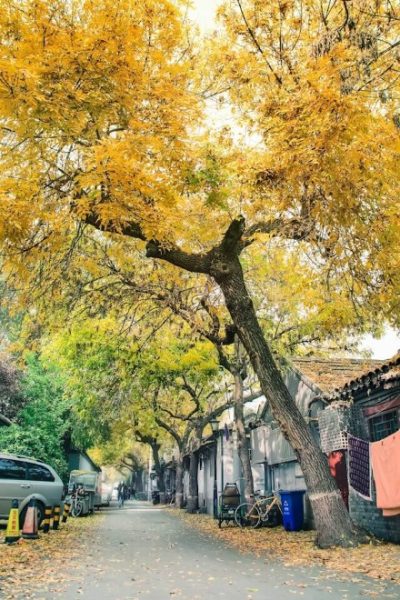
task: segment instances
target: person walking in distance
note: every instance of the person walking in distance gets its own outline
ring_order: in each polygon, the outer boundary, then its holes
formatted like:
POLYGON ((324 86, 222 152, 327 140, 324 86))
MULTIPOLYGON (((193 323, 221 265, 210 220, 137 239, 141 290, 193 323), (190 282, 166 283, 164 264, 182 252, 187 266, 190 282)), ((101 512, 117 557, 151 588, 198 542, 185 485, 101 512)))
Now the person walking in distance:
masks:
POLYGON ((124 504, 125 498, 125 492, 126 494, 125 486, 124 482, 121 481, 118 486, 118 504, 119 508, 122 508, 124 504))

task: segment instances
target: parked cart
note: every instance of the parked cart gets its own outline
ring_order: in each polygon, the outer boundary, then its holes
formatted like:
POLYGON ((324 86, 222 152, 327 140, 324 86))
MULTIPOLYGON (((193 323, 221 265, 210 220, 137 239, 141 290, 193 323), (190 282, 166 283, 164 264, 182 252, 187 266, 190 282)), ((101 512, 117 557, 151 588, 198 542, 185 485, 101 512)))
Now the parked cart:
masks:
POLYGON ((92 471, 74 470, 70 472, 70 478, 68 486, 68 495, 67 500, 71 505, 71 516, 81 516, 93 512, 96 507, 100 507, 102 502, 101 498, 100 479, 100 474, 92 471))
POLYGON ((235 522, 235 512, 240 503, 240 493, 236 483, 227 483, 225 486, 223 491, 219 498, 218 517, 218 525, 221 529, 222 524, 225 520, 226 524, 230 521, 235 522))

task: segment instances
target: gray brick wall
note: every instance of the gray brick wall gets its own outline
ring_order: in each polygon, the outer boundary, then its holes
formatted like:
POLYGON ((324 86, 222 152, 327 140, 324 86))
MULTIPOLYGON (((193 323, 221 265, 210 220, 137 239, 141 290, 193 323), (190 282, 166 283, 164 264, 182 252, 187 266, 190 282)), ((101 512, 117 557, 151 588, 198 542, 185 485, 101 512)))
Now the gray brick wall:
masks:
POLYGON ((382 510, 376 507, 376 498, 374 484, 373 487, 372 501, 365 500, 350 488, 349 505, 350 515, 355 523, 379 539, 396 543, 400 543, 400 515, 392 517, 382 517, 382 510))
MULTIPOLYGON (((350 488, 349 501, 349 512, 354 522, 379 539, 396 543, 400 543, 400 515, 393 517, 383 517, 381 509, 377 508, 376 503, 376 494, 374 482, 372 476, 372 501, 365 500, 350 488)), ((362 411, 363 402, 353 405, 351 410, 350 429, 351 433, 356 436, 366 440, 370 439, 367 421, 364 417, 362 411)), ((380 395, 378 392, 375 399, 378 400, 380 395)), ((371 398, 368 403, 372 404, 371 398)))
MULTIPOLYGON (((382 510, 376 507, 376 495, 373 477, 372 478, 372 501, 365 500, 350 488, 349 501, 349 512, 354 522, 379 539, 396 543, 400 543, 400 515, 393 517, 383 517, 382 510)), ((352 407, 351 416, 351 432, 355 435, 363 439, 369 439, 369 432, 367 422, 362 413, 362 406, 357 404, 352 407)))

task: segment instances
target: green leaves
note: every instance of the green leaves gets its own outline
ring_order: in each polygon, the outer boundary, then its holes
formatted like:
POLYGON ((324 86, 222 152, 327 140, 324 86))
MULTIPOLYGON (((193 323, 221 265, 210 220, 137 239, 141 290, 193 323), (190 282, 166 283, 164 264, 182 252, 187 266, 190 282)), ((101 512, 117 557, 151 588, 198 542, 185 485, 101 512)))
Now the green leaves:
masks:
POLYGON ((12 426, 0 428, 0 448, 12 453, 19 453, 45 461, 55 468, 62 478, 67 474, 67 465, 64 445, 65 437, 69 432, 72 425, 71 414, 71 403, 65 395, 65 384, 58 369, 53 365, 44 363, 36 356, 32 354, 27 357, 26 369, 21 382, 21 393, 25 397, 26 405, 17 413, 16 422, 12 426))

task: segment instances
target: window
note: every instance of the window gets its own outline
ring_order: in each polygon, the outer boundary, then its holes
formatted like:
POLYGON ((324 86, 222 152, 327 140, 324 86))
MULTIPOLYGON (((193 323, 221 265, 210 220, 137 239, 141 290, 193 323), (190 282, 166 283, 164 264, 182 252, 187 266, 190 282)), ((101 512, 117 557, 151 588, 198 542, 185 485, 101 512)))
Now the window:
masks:
POLYGON ((26 477, 26 466, 24 462, 12 459, 0 458, 0 479, 15 480, 24 480, 26 477))
POLYGON ((376 416, 369 419, 369 424, 371 440, 372 442, 381 440, 382 439, 397 431, 400 427, 399 416, 399 410, 393 410, 376 416))
POLYGON ((34 481, 54 481, 54 477, 48 469, 42 465, 36 464, 28 464, 28 479, 34 481))

